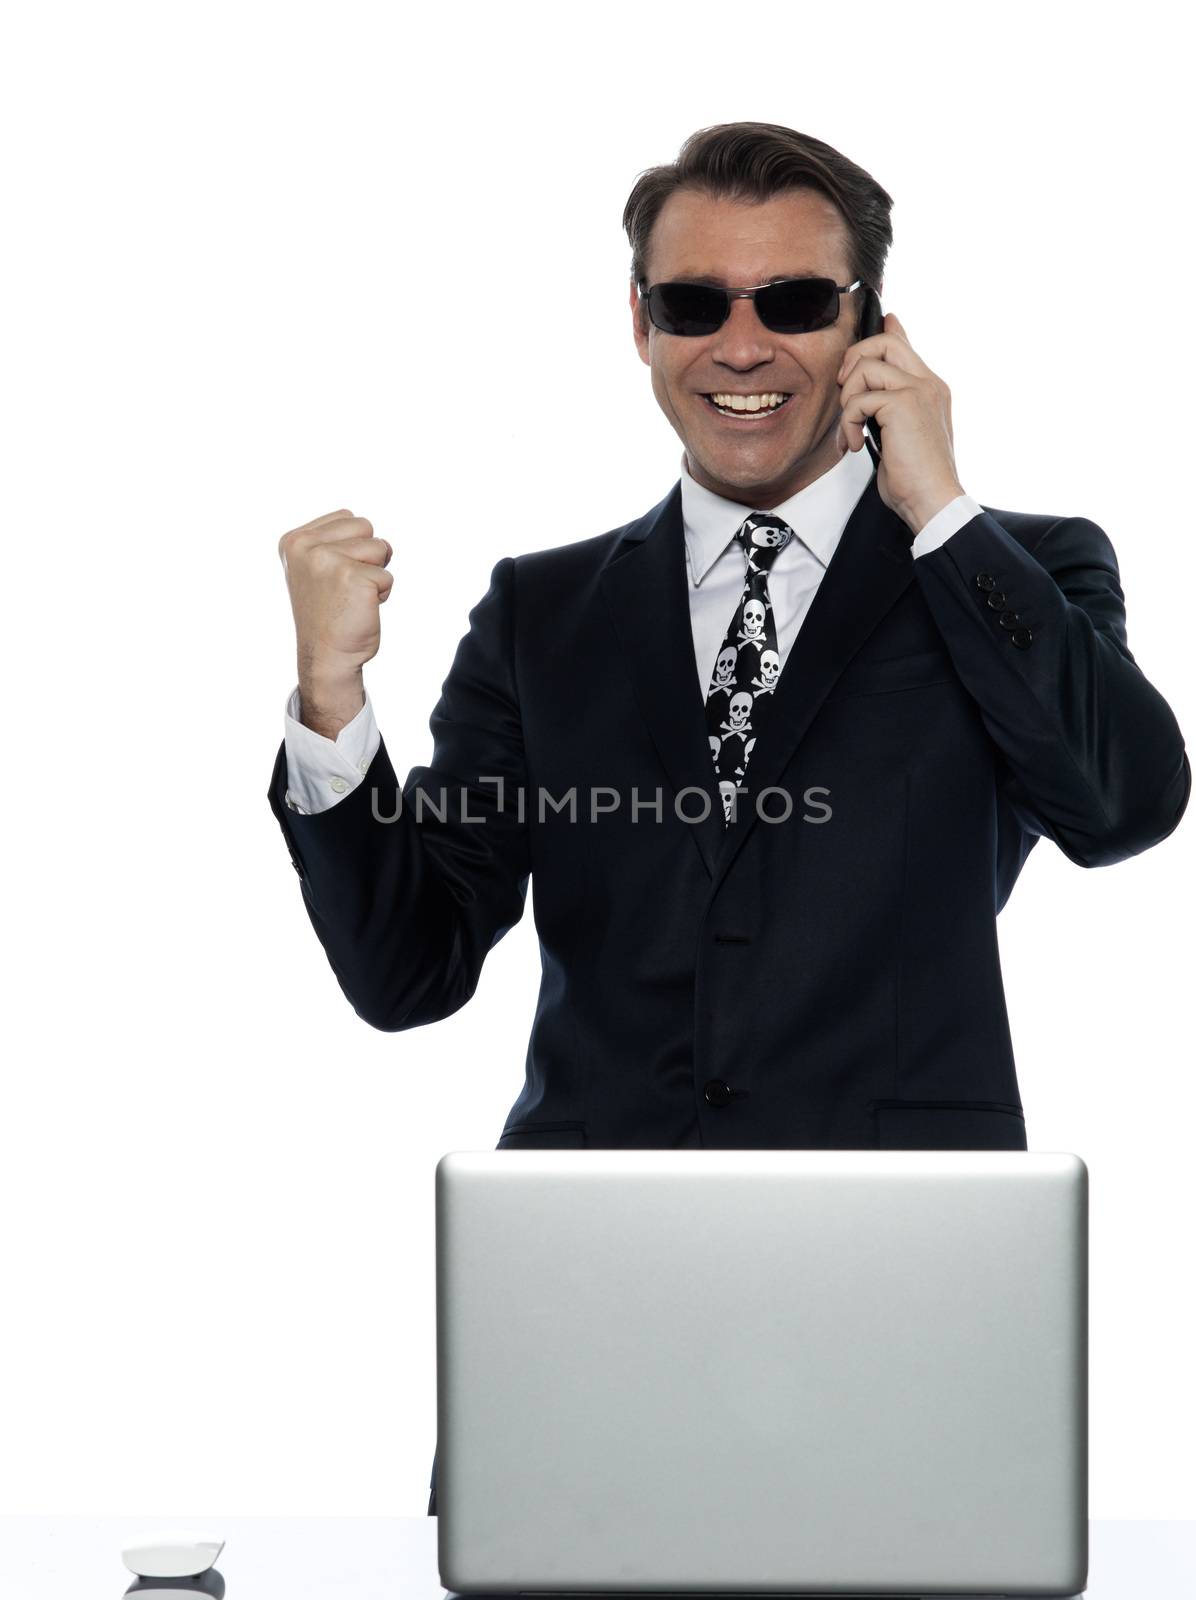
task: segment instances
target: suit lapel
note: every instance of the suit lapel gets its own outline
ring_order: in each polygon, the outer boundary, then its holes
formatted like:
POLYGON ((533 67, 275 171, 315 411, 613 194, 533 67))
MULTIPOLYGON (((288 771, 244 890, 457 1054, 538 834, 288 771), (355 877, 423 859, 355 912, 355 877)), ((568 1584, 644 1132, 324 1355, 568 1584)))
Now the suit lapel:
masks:
MULTIPOLYGON (((661 502, 627 530, 615 556, 600 576, 639 707, 674 791, 699 789, 710 801, 708 816, 688 825, 710 876, 722 876, 753 826, 759 823, 754 800, 762 789, 776 784, 835 680, 914 576, 908 528, 880 499, 874 474, 853 510, 786 661, 748 766, 748 792, 740 797, 740 816, 730 829, 725 828, 709 749, 703 692, 698 682, 690 610, 679 480, 661 502)), ((682 802, 682 815, 696 817, 702 808, 698 794, 687 793, 682 802)), ((800 814, 801 796, 792 796, 794 814, 800 814)))
POLYGON ((629 528, 623 539, 627 549, 602 570, 601 583, 622 648, 622 657, 648 730, 675 793, 696 789, 705 794, 709 812, 701 822, 702 794, 685 793, 679 807, 682 816, 696 819, 686 824, 712 877, 725 831, 706 729, 704 698, 699 684, 689 607, 689 589, 681 510, 680 479, 660 503, 629 528))
MULTIPOLYGON (((747 769, 747 793, 740 796, 740 811, 734 824, 725 830, 717 865, 719 875, 725 872, 753 827, 759 825, 755 797, 778 782, 813 719, 845 667, 914 577, 907 525, 880 499, 875 472, 855 505, 787 657, 747 769)), ((784 811, 783 796, 771 797, 770 815, 784 811)), ((803 804, 800 794, 790 796, 794 816, 800 816, 803 804)))

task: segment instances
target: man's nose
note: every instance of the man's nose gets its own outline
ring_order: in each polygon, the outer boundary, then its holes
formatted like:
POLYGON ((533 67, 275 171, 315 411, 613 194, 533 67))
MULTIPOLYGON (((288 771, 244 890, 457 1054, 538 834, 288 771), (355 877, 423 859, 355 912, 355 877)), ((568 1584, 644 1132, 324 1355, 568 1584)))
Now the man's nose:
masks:
POLYGON ((774 335, 761 321, 757 313, 754 300, 748 296, 731 299, 728 318, 716 335, 716 353, 724 354, 732 364, 743 364, 768 359, 774 347, 774 335))

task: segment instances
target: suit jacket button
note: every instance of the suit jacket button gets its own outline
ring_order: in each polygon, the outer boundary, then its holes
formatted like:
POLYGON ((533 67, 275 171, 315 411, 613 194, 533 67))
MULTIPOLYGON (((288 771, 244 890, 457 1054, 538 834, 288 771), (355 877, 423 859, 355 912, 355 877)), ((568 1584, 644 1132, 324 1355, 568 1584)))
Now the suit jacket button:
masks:
POLYGON ((1019 614, 1011 610, 1007 610, 1002 613, 998 620, 1001 627, 1009 630, 1017 628, 1019 623, 1019 614))
POLYGON ((992 591, 995 587, 995 580, 992 575, 983 572, 976 575, 975 583, 978 588, 984 591, 992 591))
POLYGON ((1010 635, 1012 644, 1019 648, 1024 649, 1028 648, 1032 641, 1032 630, 1028 627, 1018 627, 1010 635))
POLYGON ((988 594, 987 601, 988 608, 999 611, 1005 609, 1007 604, 1006 596, 999 590, 995 590, 988 594))
POLYGON ((731 1098, 731 1090, 725 1081, 716 1078, 708 1081, 704 1088, 704 1096, 707 1102, 714 1106, 725 1106, 731 1098))

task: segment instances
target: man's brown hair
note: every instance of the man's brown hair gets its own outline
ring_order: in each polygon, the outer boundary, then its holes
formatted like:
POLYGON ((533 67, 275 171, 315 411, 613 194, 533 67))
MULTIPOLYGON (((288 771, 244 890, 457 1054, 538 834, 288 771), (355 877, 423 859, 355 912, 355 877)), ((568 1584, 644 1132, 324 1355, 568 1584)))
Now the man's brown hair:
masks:
POLYGON ((893 199, 869 173, 822 141, 778 124, 739 121, 702 128, 685 139, 676 161, 641 172, 624 208, 623 225, 632 248, 631 274, 634 283, 646 276, 651 231, 667 199, 680 189, 696 190, 713 197, 757 203, 794 189, 811 188, 824 194, 842 214, 849 238, 850 275, 878 289, 893 236, 890 215, 893 199))

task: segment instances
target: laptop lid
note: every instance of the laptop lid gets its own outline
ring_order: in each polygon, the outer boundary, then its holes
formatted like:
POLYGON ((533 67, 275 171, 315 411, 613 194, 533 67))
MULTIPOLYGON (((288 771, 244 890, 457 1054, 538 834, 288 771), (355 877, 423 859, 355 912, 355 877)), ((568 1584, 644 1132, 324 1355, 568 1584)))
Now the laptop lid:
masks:
POLYGON ((438 1538, 441 1582, 460 1593, 608 1592, 1078 1594, 1087 1574, 1087 1167, 1068 1153, 828 1150, 556 1150, 450 1152, 437 1164, 438 1538))

